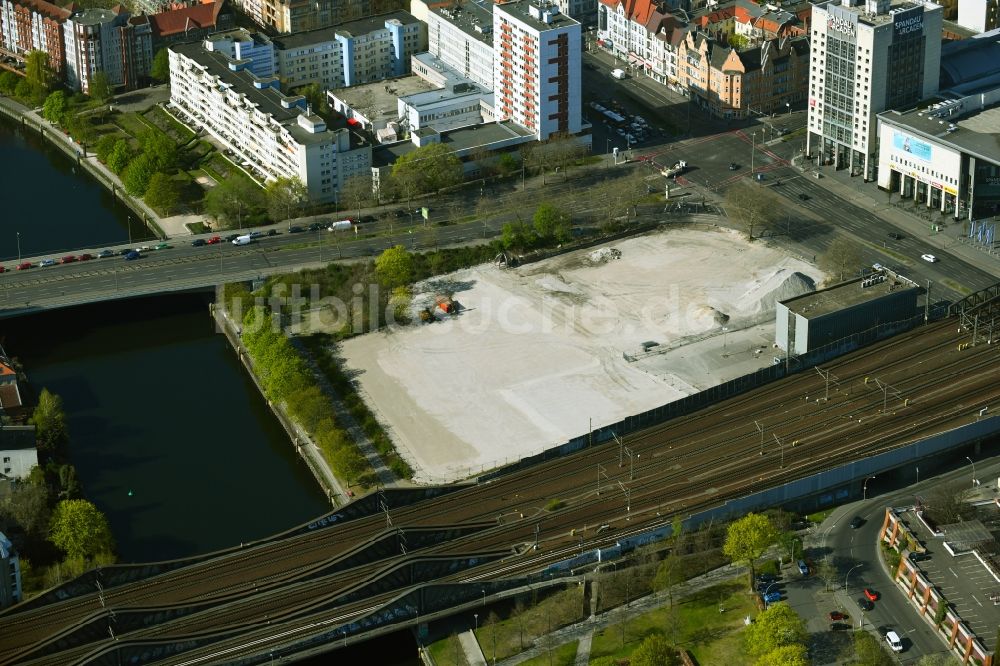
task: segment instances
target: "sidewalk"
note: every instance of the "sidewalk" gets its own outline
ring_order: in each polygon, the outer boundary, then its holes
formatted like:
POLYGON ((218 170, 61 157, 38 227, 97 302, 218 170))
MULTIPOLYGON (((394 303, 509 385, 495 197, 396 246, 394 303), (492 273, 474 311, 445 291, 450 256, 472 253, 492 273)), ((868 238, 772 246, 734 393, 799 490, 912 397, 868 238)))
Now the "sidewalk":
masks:
POLYGON ((920 239, 931 247, 947 251, 971 265, 996 277, 1000 277, 1000 257, 962 240, 966 233, 967 221, 929 211, 930 218, 923 218, 906 210, 898 195, 885 192, 879 189, 875 183, 866 183, 858 176, 852 177, 844 170, 838 172, 831 167, 818 167, 798 155, 792 158, 792 167, 810 177, 819 170, 821 177, 815 183, 860 207, 870 210, 879 217, 897 227, 911 237, 920 239), (939 225, 941 231, 933 231, 932 224, 939 225))

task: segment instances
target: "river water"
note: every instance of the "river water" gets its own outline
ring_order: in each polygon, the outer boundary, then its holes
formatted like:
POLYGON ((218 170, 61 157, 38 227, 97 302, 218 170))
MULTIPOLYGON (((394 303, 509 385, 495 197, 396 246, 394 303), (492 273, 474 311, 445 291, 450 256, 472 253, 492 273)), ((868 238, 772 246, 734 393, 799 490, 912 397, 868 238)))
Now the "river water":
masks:
MULTIPOLYGON (((215 333, 205 296, 188 294, 108 303, 0 320, 0 340, 9 354, 21 358, 33 389, 48 388, 64 399, 71 435, 70 454, 87 497, 107 514, 123 562, 177 558, 249 541, 305 522, 328 509, 325 497, 222 336, 215 333)), ((98 183, 74 170, 73 162, 34 134, 4 120, 0 124, 0 197, 6 210, 0 218, 0 255, 16 256, 16 233, 20 233, 22 255, 127 241, 127 213, 98 183)))

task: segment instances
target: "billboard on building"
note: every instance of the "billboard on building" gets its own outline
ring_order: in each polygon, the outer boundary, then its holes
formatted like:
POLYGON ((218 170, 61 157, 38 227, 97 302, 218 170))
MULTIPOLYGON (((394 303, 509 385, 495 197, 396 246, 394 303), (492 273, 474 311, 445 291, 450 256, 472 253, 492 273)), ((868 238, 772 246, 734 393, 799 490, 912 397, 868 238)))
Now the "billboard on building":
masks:
POLYGON ((898 151, 908 153, 921 160, 926 162, 930 162, 932 158, 932 149, 930 144, 926 142, 901 132, 893 130, 893 147, 898 151))
POLYGON ((893 13, 893 29, 894 37, 904 37, 912 35, 915 33, 922 33, 923 9, 921 5, 904 10, 898 10, 893 13))
POLYGON ((854 13, 843 9, 835 5, 827 6, 828 15, 827 20, 827 30, 841 33, 842 36, 854 38, 857 34, 858 16, 854 13))

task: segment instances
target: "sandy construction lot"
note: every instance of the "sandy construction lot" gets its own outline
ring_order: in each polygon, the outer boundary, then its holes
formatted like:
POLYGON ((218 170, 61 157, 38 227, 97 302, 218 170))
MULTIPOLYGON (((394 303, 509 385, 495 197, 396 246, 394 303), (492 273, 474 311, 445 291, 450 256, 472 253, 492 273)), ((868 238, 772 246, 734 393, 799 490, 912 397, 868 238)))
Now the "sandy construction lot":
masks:
POLYGON ((437 295, 450 293, 461 306, 459 313, 430 324, 396 328, 350 339, 341 350, 348 368, 357 371, 361 390, 421 482, 446 482, 538 452, 587 432, 591 418, 596 428, 770 364, 774 302, 809 290, 823 275, 814 267, 729 231, 672 230, 573 253, 512 270, 486 265, 447 276, 418 287, 417 304, 432 304, 437 295))

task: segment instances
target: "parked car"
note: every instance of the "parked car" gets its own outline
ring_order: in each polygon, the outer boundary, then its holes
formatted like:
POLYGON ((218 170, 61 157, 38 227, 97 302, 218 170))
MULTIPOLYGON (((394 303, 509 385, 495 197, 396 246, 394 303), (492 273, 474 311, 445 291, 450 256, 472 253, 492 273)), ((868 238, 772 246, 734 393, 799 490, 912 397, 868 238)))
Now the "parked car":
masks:
POLYGON ((932 557, 928 553, 924 553, 915 551, 910 551, 907 556, 910 561, 915 563, 928 560, 932 557))
POLYGON ((22 262, 17 266, 17 270, 26 270, 31 268, 33 263, 29 262, 22 262))
POLYGON ((864 588, 863 593, 865 597, 869 600, 873 602, 878 600, 880 596, 878 592, 870 588, 864 588))
POLYGON ((739 169, 739 165, 738 164, 734 162, 730 162, 728 167, 730 171, 731 170, 734 171, 739 169))
POLYGON ((87 253, 83 253, 85 254, 81 254, 78 258, 79 261, 86 261, 90 260, 94 258, 92 254, 87 253))
POLYGON ((222 238, 220 236, 216 235, 217 236, 213 236, 206 240, 206 243, 211 245, 213 244, 217 244, 222 242, 222 238))
POLYGON ((0 266, 0 274, 4 273, 6 272, 6 268, 2 266, 0 266))
POLYGON ((831 621, 838 621, 850 619, 848 615, 840 611, 832 611, 827 615, 831 621))
POLYGON ((99 258, 107 258, 113 256, 114 256, 114 252, 108 249, 103 249, 105 250, 100 251, 97 256, 99 258))
POLYGON ((830 628, 833 631, 844 631, 849 630, 852 628, 850 624, 845 623, 841 623, 835 622, 836 623, 831 623, 830 628))
POLYGON ((195 247, 199 247, 207 245, 206 239, 202 239, 198 238, 200 239, 195 239, 191 244, 195 247))
POLYGON ((170 249, 171 247, 168 243, 164 242, 157 244, 154 248, 154 250, 161 250, 170 249))
POLYGON ((926 261, 930 263, 936 263, 938 260, 935 255, 927 253, 928 254, 922 254, 921 257, 924 261, 926 261))
POLYGON ((136 251, 141 252, 139 253, 145 252, 149 252, 153 250, 152 246, 144 245, 137 249, 136 251))
POLYGON ((278 231, 274 229, 269 229, 266 235, 269 237, 273 237, 277 235, 278 235, 278 231))
POLYGON ((248 234, 242 236, 238 236, 230 242, 234 245, 241 246, 250 244, 252 241, 252 236, 248 234))
POLYGON ((135 251, 134 250, 130 248, 124 248, 119 250, 117 254, 120 256, 125 256, 131 252, 135 251))
POLYGON ((74 255, 66 255, 60 259, 60 263, 65 264, 72 263, 77 261, 77 257, 74 255))
POLYGON ((779 591, 775 591, 763 595, 763 599, 765 603, 773 603, 777 602, 781 600, 781 594, 779 591))
POLYGON ((808 201, 811 197, 807 194, 803 193, 798 193, 798 198, 803 201, 808 201))
POLYGON ((859 516, 855 516, 851 521, 849 525, 851 529, 858 529, 864 524, 864 520, 859 516))
POLYGON ((240 237, 240 234, 236 233, 232 234, 230 234, 225 237, 225 241, 227 242, 231 242, 240 237))
POLYGON ((756 581, 758 584, 762 583, 767 584, 771 583, 777 580, 778 577, 774 574, 768 573, 764 573, 756 575, 756 581))
POLYGON ((140 251, 132 250, 125 254, 124 258, 126 261, 130 261, 135 260, 141 257, 140 251))
POLYGON ((38 265, 41 267, 46 267, 55 265, 57 263, 55 259, 48 258, 40 261, 38 265))
POLYGON ((257 239, 263 237, 263 232, 259 231, 253 231, 249 233, 249 238, 252 239, 257 239))
POLYGON ((864 597, 860 597, 857 601, 860 608, 865 611, 870 611, 874 609, 874 605, 871 601, 864 597))
POLYGON ((898 241, 903 239, 903 235, 896 232, 892 232, 888 233, 888 238, 898 241))
POLYGON ((807 563, 803 560, 798 560, 797 565, 799 571, 801 575, 806 576, 809 574, 809 567, 807 563))
POLYGON ((311 231, 317 231, 322 230, 326 228, 325 224, 318 222, 316 222, 309 225, 308 229, 311 231))
POLYGON ((889 645, 893 652, 897 652, 898 653, 903 651, 903 646, 899 635, 894 631, 889 630, 885 635, 885 640, 889 645))
POLYGON ((291 233, 300 233, 304 231, 304 230, 301 226, 293 225, 288 228, 288 232, 291 233))

